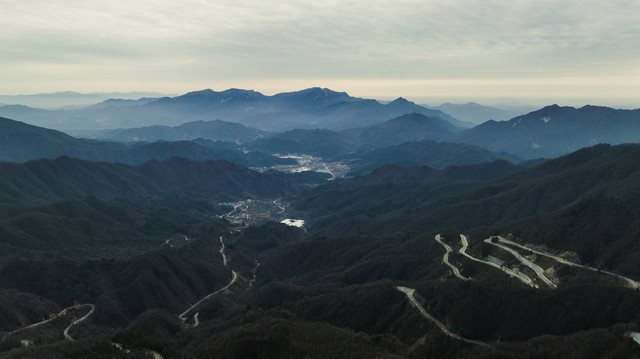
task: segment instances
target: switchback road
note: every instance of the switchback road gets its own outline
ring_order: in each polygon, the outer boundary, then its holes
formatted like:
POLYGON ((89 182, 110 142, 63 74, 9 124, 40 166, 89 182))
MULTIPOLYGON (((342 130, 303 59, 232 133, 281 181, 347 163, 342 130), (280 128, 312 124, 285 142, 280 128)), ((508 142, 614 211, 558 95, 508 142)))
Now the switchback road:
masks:
POLYGON ((539 266, 525 258, 517 251, 502 244, 493 242, 490 239, 494 237, 490 237, 486 239, 483 242, 493 245, 506 251, 510 253, 523 264, 533 270, 536 274, 544 283, 553 288, 557 290, 557 286, 549 279, 545 275, 545 270, 539 266))
POLYGON ((75 306, 69 308, 77 309, 81 307, 89 306, 90 307, 90 311, 82 317, 74 321, 67 327, 65 329, 63 333, 65 338, 66 339, 70 341, 74 341, 74 338, 70 336, 69 332, 72 327, 84 321, 85 320, 94 313, 95 309, 95 305, 93 304, 83 304, 75 306))
MULTIPOLYGON (((210 298, 215 295, 225 291, 238 280, 238 275, 236 271, 232 271, 232 277, 230 281, 227 285, 220 289, 202 298, 178 316, 181 321, 186 324, 187 319, 188 320, 190 312, 202 303, 210 298)), ((220 236, 219 239, 221 246, 219 253, 221 254, 225 268, 227 267, 228 262, 228 258, 226 255, 225 250, 226 248, 222 236, 220 236)), ((195 327, 199 325, 199 312, 196 312, 193 317, 194 317, 194 325, 191 327, 195 327)))
POLYGON ((75 310, 79 309, 83 307, 88 307, 90 308, 89 312, 79 319, 72 322, 69 326, 65 328, 63 333, 65 338, 66 339, 71 341, 75 340, 69 335, 69 330, 74 326, 85 320, 92 315, 95 310, 95 304, 79 304, 64 309, 52 317, 46 320, 41 321, 18 329, 10 332, 4 335, 2 339, 4 341, 8 337, 16 333, 33 328, 41 326, 50 322, 60 317, 68 314, 69 310, 75 310))
POLYGON ((470 278, 464 277, 460 272, 458 268, 449 261, 449 255, 453 250, 451 247, 442 241, 441 234, 437 234, 434 239, 444 247, 446 252, 445 253, 443 257, 442 262, 451 268, 455 276, 463 280, 470 280, 470 278))
POLYGON ((487 261, 482 260, 474 257, 466 253, 468 246, 468 240, 466 236, 460 233, 460 238, 462 243, 462 247, 460 248, 459 253, 472 260, 481 263, 491 266, 495 268, 504 272, 510 276, 518 279, 524 283, 535 288, 539 287, 525 274, 520 272, 516 269, 512 269, 487 261))
POLYGON ((553 259, 562 264, 570 266, 582 268, 588 270, 602 273, 613 276, 617 278, 622 279, 627 285, 633 289, 640 289, 640 283, 628 277, 619 274, 604 270, 600 270, 596 268, 579 264, 574 262, 569 261, 561 257, 545 252, 534 249, 520 244, 516 242, 512 241, 498 235, 498 241, 502 243, 518 247, 549 258, 553 259))

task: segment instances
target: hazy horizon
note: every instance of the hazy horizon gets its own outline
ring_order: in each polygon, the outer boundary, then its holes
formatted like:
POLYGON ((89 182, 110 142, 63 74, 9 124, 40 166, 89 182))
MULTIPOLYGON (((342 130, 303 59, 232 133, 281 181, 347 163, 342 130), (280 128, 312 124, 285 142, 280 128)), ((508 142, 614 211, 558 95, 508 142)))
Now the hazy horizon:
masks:
POLYGON ((494 99, 508 99, 534 105, 554 103, 576 106, 591 104, 632 108, 640 107, 640 48, 636 41, 640 33, 640 3, 633 1, 559 0, 506 2, 500 1, 446 1, 399 0, 393 3, 361 0, 313 2, 257 0, 203 2, 195 0, 181 2, 157 1, 90 3, 68 0, 53 2, 39 0, 24 2, 9 0, 3 3, 3 22, 0 26, 0 67, 0 93, 10 95, 73 91, 80 93, 146 91, 175 94, 207 88, 219 91, 232 87, 251 89, 267 94, 293 91, 316 86, 347 92, 353 96, 386 100, 403 97, 418 103, 440 101, 495 103, 494 99))
POLYGON ((86 100, 82 102, 65 102, 59 99, 59 105, 37 105, 38 100, 28 101, 17 101, 13 103, 2 103, 3 98, 13 97, 18 98, 22 97, 57 96, 89 95, 98 97, 104 95, 116 94, 121 95, 110 98, 137 99, 144 97, 175 97, 194 91, 209 89, 220 92, 230 89, 252 90, 270 96, 283 92, 291 92, 298 91, 313 87, 322 87, 339 92, 345 92, 354 97, 373 99, 383 102, 389 102, 401 97, 420 105, 435 106, 447 103, 459 104, 476 103, 482 105, 506 109, 511 108, 543 107, 554 104, 562 106, 581 107, 588 105, 603 106, 622 109, 635 109, 640 108, 640 103, 630 98, 628 102, 620 98, 597 99, 583 98, 564 99, 554 98, 530 98, 470 96, 466 97, 456 96, 439 96, 427 97, 418 95, 414 96, 399 93, 390 95, 375 92, 371 95, 366 95, 367 91, 362 91, 365 95, 356 93, 339 88, 333 88, 321 86, 312 86, 294 89, 286 89, 282 91, 264 91, 254 88, 244 88, 234 86, 225 88, 214 88, 210 87, 193 89, 182 92, 176 92, 138 91, 134 90, 128 91, 105 91, 87 92, 68 90, 51 92, 19 93, 14 94, 0 93, 0 105, 12 105, 17 104, 52 109, 65 106, 80 106, 98 103, 108 98, 102 97, 93 102, 86 100))

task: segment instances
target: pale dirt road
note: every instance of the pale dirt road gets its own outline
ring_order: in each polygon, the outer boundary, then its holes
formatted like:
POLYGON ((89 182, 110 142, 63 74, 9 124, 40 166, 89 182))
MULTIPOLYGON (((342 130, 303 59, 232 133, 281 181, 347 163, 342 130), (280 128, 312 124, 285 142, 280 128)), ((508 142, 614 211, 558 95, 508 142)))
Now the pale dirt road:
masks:
MULTIPOLYGON (((203 302, 215 295, 225 291, 238 280, 238 275, 236 271, 232 271, 232 276, 230 282, 222 288, 202 298, 178 316, 178 317, 185 325, 189 317, 189 313, 203 302)), ((220 236, 219 239, 221 246, 219 252, 222 256, 224 267, 226 268, 228 264, 228 258, 226 255, 225 250, 226 248, 222 236, 220 236)), ((199 325, 199 312, 194 313, 194 325, 191 327, 195 327, 199 325)))
POLYGON ((539 288, 526 274, 522 273, 515 269, 511 269, 491 262, 482 260, 474 257, 466 253, 468 246, 468 241, 466 236, 460 233, 460 238, 462 243, 462 247, 460 248, 459 253, 472 260, 481 263, 491 266, 504 272, 510 276, 518 279, 524 283, 534 288, 539 288))
POLYGON ((443 257, 442 262, 451 268, 455 276, 463 280, 470 280, 470 278, 468 278, 462 275, 457 267, 451 263, 450 263, 449 259, 449 255, 453 250, 450 246, 443 242, 442 239, 441 234, 437 234, 434 239, 444 247, 446 252, 445 253, 443 257))
POLYGON ((540 279, 551 288, 557 289, 557 285, 554 284, 550 279, 545 276, 545 270, 539 266, 527 259, 523 257, 520 253, 513 249, 499 243, 495 243, 491 241, 492 236, 484 240, 484 242, 495 246, 510 253, 523 264, 533 270, 540 279))
POLYGON ((431 321, 446 335, 456 339, 470 343, 476 345, 485 346, 489 345, 485 342, 467 339, 460 336, 448 330, 445 325, 438 320, 427 312, 418 301, 414 298, 415 289, 401 286, 397 286, 394 288, 404 293, 412 304, 421 314, 423 316, 431 321))
POLYGON ((69 332, 72 327, 84 321, 85 320, 94 313, 95 309, 95 305, 93 304, 82 304, 80 305, 74 306, 69 308, 77 309, 81 307, 88 306, 90 307, 90 311, 82 317, 74 321, 66 328, 65 329, 63 333, 65 338, 66 339, 70 341, 74 341, 73 337, 70 336, 69 332))
POLYGON ((549 258, 553 259, 562 264, 570 266, 582 268, 588 270, 602 273, 610 275, 615 277, 621 279, 626 282, 629 287, 633 289, 640 289, 640 283, 628 277, 619 274, 604 270, 600 270, 597 268, 592 267, 583 265, 569 261, 561 257, 545 252, 534 249, 520 244, 516 242, 512 241, 498 235, 498 241, 502 243, 518 247, 549 258))
POLYGON ((84 307, 90 307, 90 311, 82 317, 75 321, 70 324, 63 332, 65 339, 72 341, 75 340, 69 335, 69 331, 72 326, 76 325, 85 320, 92 315, 95 310, 95 304, 79 304, 64 309, 54 316, 46 320, 41 321, 18 329, 7 333, 2 339, 3 342, 9 336, 22 331, 40 326, 50 322, 59 317, 63 316, 67 314, 69 310, 74 309, 78 309, 84 307))

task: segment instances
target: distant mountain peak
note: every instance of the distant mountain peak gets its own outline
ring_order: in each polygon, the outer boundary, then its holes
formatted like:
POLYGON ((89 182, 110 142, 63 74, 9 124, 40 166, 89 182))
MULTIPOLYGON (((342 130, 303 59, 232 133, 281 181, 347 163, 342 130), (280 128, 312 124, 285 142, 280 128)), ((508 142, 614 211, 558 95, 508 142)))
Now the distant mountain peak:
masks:
POLYGON ((191 91, 183 95, 183 96, 188 95, 197 95, 212 94, 216 93, 214 90, 210 89, 205 89, 201 90, 191 91))
POLYGON ((328 88, 318 87, 317 86, 297 91, 300 93, 315 93, 334 94, 341 94, 339 95, 348 94, 345 92, 339 92, 332 90, 328 88))
POLYGON ((209 89, 194 91, 189 92, 179 97, 183 97, 206 96, 219 96, 221 95, 226 96, 233 95, 231 96, 240 95, 245 95, 247 94, 264 96, 262 94, 253 90, 248 90, 235 88, 231 88, 220 92, 209 89))
POLYGON ((228 103, 233 104, 238 104, 245 103, 250 104, 262 100, 267 97, 257 91, 232 88, 219 92, 209 89, 190 92, 172 99, 174 100, 183 101, 210 106, 212 105, 228 103))
POLYGON ((568 106, 561 106, 554 104, 526 114, 519 116, 505 122, 486 122, 460 135, 456 141, 483 147, 493 151, 504 151, 515 154, 526 159, 545 157, 556 157, 576 150, 583 147, 591 146, 598 143, 616 144, 637 142, 640 131, 640 110, 617 110, 613 108, 587 105, 578 109, 568 106))
POLYGON ((308 88, 301 91, 299 92, 307 93, 311 92, 312 93, 322 93, 326 94, 333 93, 338 93, 335 91, 331 90, 327 88, 315 87, 310 87, 312 88, 308 88))
POLYGON ((562 108, 574 109, 573 107, 567 106, 559 106, 558 104, 554 104, 552 105, 546 106, 541 109, 542 110, 554 110, 562 108))
POLYGON ((220 92, 220 94, 229 95, 249 94, 254 95, 258 95, 263 96, 262 94, 256 91, 252 90, 241 89, 235 88, 231 88, 220 92))
POLYGON ((406 114, 390 120, 391 121, 427 121, 431 119, 433 119, 432 118, 423 114, 417 113, 410 113, 406 114))
POLYGON ((408 104, 412 104, 414 103, 402 97, 399 97, 393 101, 388 104, 391 105, 408 104))
POLYGON ((353 98, 347 94, 349 93, 343 92, 339 92, 326 88, 316 87, 312 87, 300 91, 283 93, 274 96, 296 96, 326 98, 334 97, 338 98, 347 99, 353 98))

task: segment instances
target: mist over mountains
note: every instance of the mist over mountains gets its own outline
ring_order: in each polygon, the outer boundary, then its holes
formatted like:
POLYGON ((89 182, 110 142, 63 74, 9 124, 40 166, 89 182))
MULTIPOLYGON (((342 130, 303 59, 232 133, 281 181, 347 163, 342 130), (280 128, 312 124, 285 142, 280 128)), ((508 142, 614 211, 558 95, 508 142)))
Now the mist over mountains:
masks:
POLYGON ((146 142, 165 141, 190 140, 200 138, 216 141, 221 141, 245 143, 258 138, 264 137, 269 134, 268 132, 246 127, 240 124, 216 120, 211 121, 201 121, 187 122, 181 125, 172 127, 158 125, 139 128, 107 130, 87 132, 85 137, 121 142, 129 142, 142 141, 146 142))
POLYGON ((336 130, 369 125, 413 112, 442 118, 462 127, 472 126, 456 120, 438 110, 432 110, 402 99, 384 105, 374 100, 368 100, 351 97, 345 93, 319 88, 311 88, 302 91, 266 96, 254 91, 234 89, 218 92, 210 90, 195 91, 180 96, 159 98, 152 101, 145 99, 134 101, 108 101, 104 103, 79 109, 50 111, 15 105, 0 107, 0 116, 15 119, 39 126, 61 130, 85 130, 127 128, 157 125, 177 126, 187 122, 221 120, 229 122, 238 122, 261 130, 280 131, 295 128, 324 128, 336 130))
POLYGON ((452 116, 460 120, 470 122, 476 125, 483 123, 490 120, 501 121, 505 121, 536 109, 529 106, 523 106, 517 109, 505 109, 482 105, 473 102, 469 102, 464 104, 444 103, 437 106, 428 106, 431 108, 439 110, 452 116))
POLYGON ((174 157, 182 157, 195 160, 210 160, 223 159, 247 166, 256 167, 291 163, 291 160, 277 158, 266 154, 251 152, 243 152, 234 144, 220 141, 214 142, 209 140, 191 141, 157 141, 152 143, 142 142, 127 144, 74 138, 61 132, 42 128, 7 119, 0 118, 0 135, 4 138, 0 142, 0 160, 4 161, 23 162, 41 158, 54 159, 60 156, 67 156, 85 160, 113 162, 128 164, 140 164, 151 159, 162 160, 174 157))
POLYGON ((123 101, 132 101, 144 98, 157 98, 165 95, 155 92, 96 92, 87 94, 69 91, 63 92, 26 95, 0 95, 0 103, 7 105, 22 105, 42 109, 74 108, 93 105, 103 101, 108 102, 112 99, 117 98, 123 101))
MULTIPOLYGON (((73 138, 61 132, 29 125, 16 121, 0 118, 0 134, 4 134, 5 140, 0 143, 2 160, 21 162, 39 158, 55 158, 59 156, 68 156, 87 160, 139 164, 152 159, 162 160, 176 156, 197 160, 223 159, 246 166, 257 167, 268 167, 279 164, 291 164, 294 160, 275 157, 271 154, 284 154, 311 155, 329 159, 351 161, 372 150, 414 141, 450 139, 461 130, 443 119, 427 117, 419 114, 409 114, 370 126, 341 131, 296 129, 280 133, 270 133, 219 120, 190 122, 176 127, 156 126, 141 128, 104 131, 100 134, 113 142, 73 138)), ((474 163, 480 159, 470 153, 467 157, 460 152, 456 163, 474 163)), ((426 161, 419 164, 435 163, 436 154, 429 155, 423 152, 422 157, 426 161)), ((444 161, 439 164, 445 166, 455 162, 444 161)), ((402 160, 399 152, 394 162, 402 160)), ((458 146, 469 150, 471 146, 458 146)), ((511 160, 519 160, 514 155, 511 160)), ((457 144, 450 144, 451 149, 457 144)))
POLYGON ((408 114, 418 114, 447 121, 458 129, 449 128, 449 132, 461 132, 455 136, 425 137, 412 140, 427 139, 476 145, 497 152, 508 152, 525 159, 557 157, 583 147, 603 143, 617 144, 637 141, 639 134, 637 110, 615 110, 607 107, 587 106, 577 109, 569 107, 550 106, 524 115, 470 103, 463 105, 444 104, 434 109, 421 106, 401 98, 385 104, 372 100, 356 98, 344 93, 321 88, 311 88, 305 90, 266 96, 254 91, 235 89, 218 92, 210 90, 196 91, 174 97, 131 99, 112 99, 79 109, 50 111, 27 107, 23 105, 8 105, 0 107, 0 116, 48 128, 67 130, 73 135, 89 138, 123 141, 191 140, 200 137, 206 139, 245 143, 253 139, 269 137, 266 133, 279 133, 297 129, 320 129, 354 134, 356 128, 365 128, 408 114), (473 121, 483 123, 474 127, 473 121))

